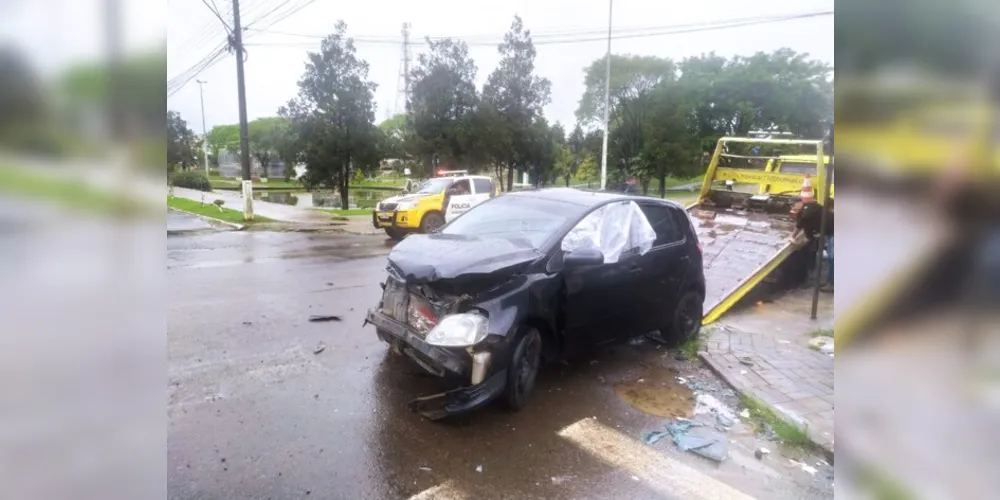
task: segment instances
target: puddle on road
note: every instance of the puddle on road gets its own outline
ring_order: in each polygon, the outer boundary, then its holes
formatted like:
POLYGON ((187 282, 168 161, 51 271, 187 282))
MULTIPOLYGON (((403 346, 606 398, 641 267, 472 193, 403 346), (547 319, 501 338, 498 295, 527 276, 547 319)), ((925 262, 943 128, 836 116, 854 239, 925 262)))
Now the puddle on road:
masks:
POLYGON ((645 413, 666 418, 672 418, 677 417, 688 418, 692 417, 695 404, 695 398, 691 390, 687 387, 678 383, 673 373, 663 368, 653 368, 633 380, 615 384, 614 389, 619 398, 633 407, 645 413))

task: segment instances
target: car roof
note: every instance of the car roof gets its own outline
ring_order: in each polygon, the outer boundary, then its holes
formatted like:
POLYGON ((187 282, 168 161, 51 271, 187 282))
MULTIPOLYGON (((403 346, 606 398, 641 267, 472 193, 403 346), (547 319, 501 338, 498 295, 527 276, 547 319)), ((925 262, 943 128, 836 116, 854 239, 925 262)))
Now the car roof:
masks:
POLYGON ((590 191, 571 188, 544 188, 543 189, 516 191, 504 193, 504 196, 510 196, 542 199, 565 202, 589 209, 609 202, 630 200, 637 201, 652 201, 671 205, 683 209, 681 205, 671 200, 613 192, 599 191, 590 191))

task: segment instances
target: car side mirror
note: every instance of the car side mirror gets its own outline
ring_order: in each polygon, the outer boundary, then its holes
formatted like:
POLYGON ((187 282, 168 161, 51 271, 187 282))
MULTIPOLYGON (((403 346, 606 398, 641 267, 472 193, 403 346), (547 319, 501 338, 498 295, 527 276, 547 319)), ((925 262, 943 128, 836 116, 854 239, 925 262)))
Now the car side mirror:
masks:
POLYGON ((600 250, 593 248, 579 248, 566 254, 563 259, 563 264, 566 269, 579 268, 589 266, 604 264, 604 255, 600 250))

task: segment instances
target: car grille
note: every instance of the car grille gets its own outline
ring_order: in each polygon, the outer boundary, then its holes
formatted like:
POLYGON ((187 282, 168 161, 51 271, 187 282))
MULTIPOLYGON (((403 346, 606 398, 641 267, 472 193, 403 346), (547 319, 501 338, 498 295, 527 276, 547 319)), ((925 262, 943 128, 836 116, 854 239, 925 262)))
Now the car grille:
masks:
POLYGON ((379 210, 382 211, 393 211, 397 208, 397 203, 380 203, 379 206, 379 210))

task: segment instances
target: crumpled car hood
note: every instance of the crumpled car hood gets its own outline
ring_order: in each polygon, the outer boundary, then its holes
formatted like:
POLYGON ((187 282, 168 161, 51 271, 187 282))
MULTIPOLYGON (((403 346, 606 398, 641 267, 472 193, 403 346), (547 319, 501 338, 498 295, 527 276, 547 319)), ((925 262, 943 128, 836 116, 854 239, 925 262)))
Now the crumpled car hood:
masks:
POLYGON ((407 237, 393 248, 388 257, 390 267, 409 283, 431 283, 436 281, 490 274, 512 274, 517 272, 525 265, 540 257, 540 253, 531 247, 527 241, 511 239, 473 237, 443 234, 415 234, 407 237))

